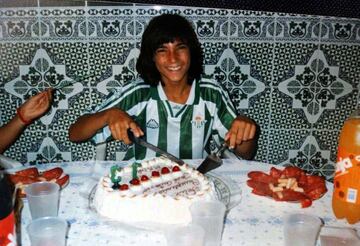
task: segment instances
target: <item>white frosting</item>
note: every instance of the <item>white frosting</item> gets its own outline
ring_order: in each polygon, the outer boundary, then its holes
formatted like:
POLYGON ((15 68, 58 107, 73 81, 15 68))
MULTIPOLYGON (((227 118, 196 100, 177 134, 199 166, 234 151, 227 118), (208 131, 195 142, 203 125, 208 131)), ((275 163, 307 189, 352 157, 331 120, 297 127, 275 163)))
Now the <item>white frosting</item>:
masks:
POLYGON ((144 174, 150 179, 146 181, 140 181, 139 185, 130 184, 132 177, 132 169, 131 165, 124 168, 115 175, 121 173, 121 180, 120 185, 127 184, 130 188, 126 190, 113 189, 113 184, 108 176, 102 177, 98 184, 94 199, 94 205, 98 213, 106 217, 124 222, 150 222, 170 224, 176 224, 189 223, 191 219, 189 208, 194 201, 203 200, 212 200, 216 199, 212 183, 202 174, 187 165, 179 166, 180 170, 173 172, 172 168, 179 165, 171 161, 162 157, 158 157, 148 161, 144 161, 138 169, 139 181, 144 174), (171 172, 167 174, 161 174, 162 167, 168 167, 171 172), (152 170, 160 172, 160 177, 151 177, 152 170))

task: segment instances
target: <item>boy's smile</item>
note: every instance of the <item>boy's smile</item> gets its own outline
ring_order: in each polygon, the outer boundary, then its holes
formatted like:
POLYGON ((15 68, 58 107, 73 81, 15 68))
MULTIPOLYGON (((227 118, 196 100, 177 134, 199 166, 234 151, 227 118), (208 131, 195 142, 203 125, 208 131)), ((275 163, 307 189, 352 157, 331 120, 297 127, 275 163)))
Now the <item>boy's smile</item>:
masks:
POLYGON ((190 65, 190 51, 188 46, 184 43, 176 39, 174 42, 165 43, 160 46, 155 52, 154 57, 154 61, 157 68, 160 74, 162 82, 166 85, 174 83, 179 84, 187 83, 188 76, 188 72, 190 65))

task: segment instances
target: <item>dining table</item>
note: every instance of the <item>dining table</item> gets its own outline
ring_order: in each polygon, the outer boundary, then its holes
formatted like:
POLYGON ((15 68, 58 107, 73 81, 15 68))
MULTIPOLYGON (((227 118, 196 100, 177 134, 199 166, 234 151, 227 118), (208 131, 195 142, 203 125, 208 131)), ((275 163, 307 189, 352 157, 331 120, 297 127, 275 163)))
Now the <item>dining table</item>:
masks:
MULTIPOLYGON (((268 246, 276 246, 283 245, 284 240, 283 233, 284 224, 283 219, 285 215, 292 213, 303 213, 318 216, 322 221, 324 226, 331 226, 345 228, 360 228, 360 223, 350 225, 343 219, 338 219, 334 216, 331 204, 332 199, 333 183, 327 182, 327 192, 319 199, 314 201, 310 207, 302 208, 300 203, 280 202, 270 198, 253 194, 245 182, 249 179, 247 175, 250 171, 262 171, 268 173, 273 165, 255 161, 248 161, 236 159, 223 159, 223 165, 209 173, 209 177, 220 178, 221 183, 225 184, 225 189, 220 188, 217 192, 229 192, 229 185, 233 197, 229 198, 227 194, 223 194, 229 208, 225 219, 221 246, 259 245, 268 246)), ((102 161, 93 160, 89 161, 80 161, 42 164, 37 166, 39 170, 46 170, 53 167, 61 167, 65 173, 70 175, 70 183, 61 190, 58 216, 66 220, 69 226, 66 242, 68 246, 95 245, 136 245, 159 246, 166 245, 165 231, 158 228, 145 228, 119 223, 114 223, 101 217, 91 206, 91 196, 98 179, 109 171, 112 165, 127 165, 127 161, 102 161)), ((21 232, 19 240, 23 246, 31 245, 26 229, 31 221, 31 217, 26 197, 23 201, 23 207, 21 213, 21 232)), ((188 164, 195 167, 199 165, 203 160, 198 159, 194 160, 183 160, 188 164)), ((317 245, 321 244, 318 239, 317 245)))

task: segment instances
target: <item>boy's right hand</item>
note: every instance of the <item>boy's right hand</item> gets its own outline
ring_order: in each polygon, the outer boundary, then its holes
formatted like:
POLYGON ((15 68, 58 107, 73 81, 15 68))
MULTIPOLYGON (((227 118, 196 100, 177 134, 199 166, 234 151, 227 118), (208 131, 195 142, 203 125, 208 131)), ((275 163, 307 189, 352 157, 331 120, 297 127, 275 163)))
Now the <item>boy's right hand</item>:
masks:
POLYGON ((130 144, 132 143, 129 138, 127 132, 128 129, 131 129, 135 136, 138 137, 143 136, 144 134, 142 130, 132 118, 125 112, 115 108, 110 108, 112 109, 107 110, 107 125, 108 125, 112 135, 115 140, 120 140, 124 142, 126 144, 130 144))

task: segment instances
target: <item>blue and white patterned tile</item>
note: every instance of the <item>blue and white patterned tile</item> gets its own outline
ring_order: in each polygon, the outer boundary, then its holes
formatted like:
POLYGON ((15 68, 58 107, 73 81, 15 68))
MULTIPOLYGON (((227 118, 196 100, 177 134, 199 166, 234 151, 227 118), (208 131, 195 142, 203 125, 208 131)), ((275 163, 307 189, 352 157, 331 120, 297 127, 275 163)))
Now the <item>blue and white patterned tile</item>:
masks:
POLYGON ((6 92, 1 86, 0 89, 0 100, 1 104, 0 111, 0 125, 2 125, 8 122, 14 116, 16 112, 16 108, 21 105, 22 101, 21 99, 10 94, 6 93, 6 92))
POLYGON ((87 19, 89 40, 104 40, 117 42, 121 40, 128 41, 134 39, 135 35, 135 22, 133 14, 133 6, 115 6, 111 8, 98 7, 92 6, 88 8, 88 15, 87 19))
POLYGON ((90 88, 85 88, 82 92, 71 98, 68 102, 71 107, 67 110, 59 110, 59 113, 55 116, 59 119, 53 123, 49 128, 53 133, 51 134, 55 135, 57 131, 66 132, 63 137, 64 143, 71 151, 72 155, 72 160, 86 160, 95 156, 95 148, 90 141, 79 143, 70 143, 68 136, 68 130, 71 124, 75 123, 76 120, 87 110, 91 109, 91 107, 99 104, 102 100, 98 93, 94 91, 90 88))
POLYGON ((274 16, 277 14, 274 12, 258 11, 250 10, 232 9, 228 9, 229 13, 233 16, 252 16, 250 17, 259 16, 267 16, 269 17, 274 16))
MULTIPOLYGON (((72 79, 66 76, 65 65, 58 65, 54 64, 47 53, 45 49, 38 49, 30 65, 20 65, 20 75, 14 79, 5 84, 5 90, 9 93, 25 100, 43 90, 50 87, 55 87, 64 83, 68 83, 68 81, 72 81, 72 79)), ((41 123, 47 125, 51 124, 58 108, 65 110, 68 109, 67 99, 82 91, 82 87, 81 83, 77 83, 71 86, 56 91, 53 106, 47 114, 40 119, 41 123)))
POLYGON ((135 19, 135 37, 136 43, 141 43, 143 33, 145 30, 145 29, 149 22, 152 18, 153 17, 140 16, 136 16, 135 19))
POLYGON ((11 158, 19 161, 22 163, 30 163, 28 164, 43 163, 40 161, 36 163, 36 157, 34 153, 39 153, 40 148, 44 141, 47 137, 47 130, 34 130, 26 129, 17 140, 15 143, 13 143, 9 149, 5 151, 4 155, 11 158), (29 154, 33 157, 34 158, 29 158, 29 154))
POLYGON ((198 16, 190 15, 184 15, 190 22, 194 27, 194 29, 200 41, 205 41, 203 40, 209 41, 211 40, 222 41, 224 42, 228 40, 229 24, 228 18, 226 13, 219 14, 214 11, 209 13, 206 11, 204 11, 204 15, 196 15, 198 16))
POLYGON ((222 8, 206 8, 188 7, 183 7, 183 14, 189 16, 227 16, 230 10, 222 8))
POLYGON ((312 16, 278 16, 276 19, 276 38, 275 36, 276 41, 294 42, 319 42, 320 27, 321 25, 320 21, 320 17, 312 16))
MULTIPOLYGON (((276 163, 271 163, 271 160, 269 160, 268 155, 268 140, 270 132, 267 127, 261 127, 260 129, 260 133, 258 143, 258 148, 256 152, 256 155, 254 159, 262 162, 271 164, 275 164, 276 163)), ((259 125, 263 126, 264 125, 259 124, 259 125)))
POLYGON ((185 17, 192 25, 194 29, 197 34, 200 41, 206 40, 207 41, 211 41, 215 40, 220 41, 226 41, 228 36, 229 25, 228 20, 228 11, 223 9, 200 8, 195 8, 175 6, 156 6, 150 5, 146 6, 140 6, 136 5, 137 7, 135 12, 136 16, 137 27, 136 31, 137 39, 140 39, 145 28, 150 20, 154 17, 161 14, 166 13, 173 13, 179 14, 185 17))
POLYGON ((36 148, 33 148, 33 150, 29 150, 26 154, 27 158, 27 162, 31 164, 32 165, 44 163, 51 163, 69 161, 71 160, 71 152, 64 151, 64 149, 60 150, 57 144, 58 144, 57 139, 47 136, 42 139, 42 140, 38 142, 36 148))
POLYGON ((315 138, 316 138, 319 149, 326 150, 328 150, 330 154, 329 159, 329 164, 333 165, 336 161, 337 153, 337 145, 339 137, 340 132, 340 128, 339 130, 323 129, 313 129, 312 133, 315 138))
POLYGON ((320 48, 326 58, 327 62, 330 66, 337 67, 339 71, 338 76, 343 80, 352 85, 354 90, 358 84, 359 86, 360 76, 360 65, 359 67, 360 59, 359 61, 360 53, 360 45, 352 45, 342 44, 336 43, 338 44, 321 43, 320 48))
POLYGON ((355 33, 356 37, 356 41, 359 41, 360 39, 360 28, 358 24, 357 24, 356 28, 355 32, 356 30, 356 35, 355 33))
POLYGON ((282 165, 289 164, 291 150, 297 151, 302 147, 307 138, 310 134, 310 130, 308 129, 295 130, 291 129, 292 130, 282 129, 278 130, 272 129, 274 130, 270 130, 267 141, 268 147, 268 152, 267 154, 269 163, 278 165, 282 165))
POLYGON ((315 129, 322 130, 320 129, 329 130, 335 130, 337 131, 341 129, 343 123, 356 108, 359 107, 359 90, 355 89, 349 94, 337 100, 336 105, 337 105, 335 109, 326 109, 321 115, 318 120, 313 126, 315 129))
POLYGON ((123 63, 117 64, 112 64, 108 70, 107 68, 107 74, 105 74, 110 76, 108 77, 104 77, 104 79, 98 82, 95 88, 100 92, 106 95, 110 92, 120 88, 127 82, 134 80, 139 76, 136 70, 136 61, 138 56, 140 52, 138 49, 131 49, 127 57, 124 57, 123 63))
POLYGON ((336 100, 350 93, 352 89, 351 85, 339 77, 339 67, 329 65, 324 54, 321 50, 316 50, 306 64, 302 65, 295 65, 294 75, 286 80, 281 82, 278 87, 281 92, 291 97, 292 99, 292 108, 303 110, 307 120, 311 123, 315 123, 326 109, 335 109, 336 105, 336 100))
POLYGON ((203 52, 204 67, 205 66, 204 72, 206 73, 207 68, 208 70, 207 66, 213 66, 217 64, 225 50, 226 50, 228 46, 226 42, 212 42, 208 41, 210 42, 202 42, 201 45, 203 52))
POLYGON ((263 83, 252 76, 251 71, 252 73, 251 65, 247 64, 240 64, 235 54, 232 49, 225 49, 222 53, 215 65, 209 65, 209 64, 205 66, 205 74, 210 75, 226 88, 231 96, 233 102, 237 108, 245 109, 249 109, 249 99, 254 96, 255 96, 264 91, 265 87, 263 83))
POLYGON ((80 81, 84 78, 90 75, 88 68, 88 56, 89 58, 88 49, 88 43, 84 42, 76 42, 68 41, 66 42, 42 42, 42 47, 46 52, 49 57, 54 64, 65 67, 65 72, 67 72, 62 75, 68 77, 73 80, 79 81, 86 87, 86 81, 80 81))
POLYGON ((295 69, 296 65, 303 65, 307 64, 311 57, 318 48, 318 43, 303 43, 299 42, 295 43, 285 42, 276 42, 274 45, 274 57, 272 73, 273 73, 273 85, 276 86, 281 82, 295 75, 295 69))
POLYGON ((359 39, 360 25, 360 20, 356 19, 341 18, 327 17, 322 18, 322 30, 323 28, 321 39, 321 43, 327 43, 350 44, 359 44, 360 38, 359 39))
MULTIPOLYGON (((16 73, 11 75, 15 75, 12 80, 7 80, 5 77, 4 84, 4 93, 9 97, 8 100, 4 100, 2 104, 3 109, 9 108, 12 112, 29 98, 37 93, 45 87, 38 87, 36 82, 39 78, 39 75, 36 71, 35 67, 39 68, 39 64, 34 64, 37 62, 31 61, 31 65, 23 64, 25 65, 20 64, 17 66, 11 66, 11 70, 17 68, 19 72, 19 74, 16 73)), ((31 125, 27 128, 34 130, 45 131, 45 127, 48 123, 49 118, 47 114, 45 116, 36 121, 31 125)), ((21 49, 13 54, 20 52, 24 47, 20 45, 21 49)), ((10 114, 12 118, 12 113, 10 114)), ((36 57, 36 55, 33 56, 36 57)))
POLYGON ((134 49, 134 42, 90 42, 88 50, 89 52, 89 71, 96 76, 96 81, 91 80, 90 86, 95 87, 103 87, 104 85, 115 86, 114 82, 122 85, 125 81, 122 80, 125 79, 127 81, 136 76, 134 69, 135 63, 134 59, 138 51, 134 49))
POLYGON ((52 160, 48 162, 64 162, 82 160, 80 159, 90 160, 95 158, 95 154, 94 147, 90 142, 82 143, 70 143, 68 136, 68 130, 50 130, 49 133, 48 144, 46 152, 43 151, 38 154, 42 155, 45 160, 52 160))
MULTIPOLYGON (((0 85, 3 85, 5 80, 2 74, 0 72, 0 85)), ((1 89, 3 87, 1 86, 0 86, 1 89)))
POLYGON ((2 77, 2 82, 1 80, 0 86, 3 87, 7 82, 12 80, 15 78, 20 76, 20 67, 25 65, 29 65, 32 61, 32 60, 40 46, 40 44, 31 42, 27 43, 9 42, 0 42, 0 51, 1 49, 0 56, 0 77, 2 77))
POLYGON ((106 155, 106 160, 114 160, 118 161, 122 160, 125 156, 126 153, 130 146, 127 145, 121 141, 111 141, 113 142, 109 142, 106 147, 107 152, 106 155))
POLYGON ((230 33, 229 34, 230 40, 236 40, 240 39, 244 42, 249 41, 273 41, 275 33, 275 17, 271 16, 261 15, 250 15, 252 16, 246 15, 231 15, 229 20, 230 26, 230 33))
MULTIPOLYGON (((65 122, 65 123, 70 124, 74 122, 80 116, 84 113, 86 109, 90 108, 93 104, 98 104, 101 100, 96 92, 92 88, 86 87, 81 92, 77 94, 73 97, 68 100, 70 107, 69 109, 64 111, 64 118, 67 118, 65 122)), ((62 119, 62 121, 53 124, 54 127, 58 124, 62 123, 64 119, 62 119)))
POLYGON ((143 19, 143 17, 144 17, 149 20, 154 17, 163 14, 167 13, 180 14, 184 8, 185 7, 177 6, 165 6, 161 5, 143 4, 135 4, 135 18, 143 19))
POLYGON ((269 112, 271 115, 271 128, 276 129, 310 129, 311 125, 307 119, 303 109, 299 109, 293 108, 293 101, 291 97, 281 92, 275 87, 271 95, 271 111, 269 112))
POLYGON ((273 67, 274 53, 274 44, 271 42, 241 42, 230 42, 229 47, 235 55, 238 64, 243 65, 249 65, 249 75, 253 78, 259 81, 267 86, 271 85, 272 77, 272 70, 276 68, 273 67))
POLYGON ((34 42, 39 40, 39 27, 38 8, 20 8, 8 9, 4 8, 0 10, 0 38, 1 42, 5 41, 12 42, 34 42))
MULTIPOLYGON (((91 103, 91 99, 89 96, 89 89, 85 88, 78 93, 74 95, 65 99, 64 102, 66 102, 66 106, 62 105, 57 105, 57 107, 54 106, 58 99, 55 96, 54 100, 53 107, 56 112, 53 119, 51 124, 49 126, 49 130, 56 131, 68 131, 69 128, 84 111, 91 103)), ((74 90, 69 88, 66 90, 74 90)))
POLYGON ((65 42, 70 40, 73 41, 83 41, 87 39, 87 33, 86 31, 87 25, 85 17, 85 9, 82 7, 70 7, 52 8, 40 8, 40 19, 41 41, 56 41, 65 42))
MULTIPOLYGON (((273 102, 272 103, 273 100, 271 96, 272 95, 272 91, 270 87, 266 87, 264 91, 248 99, 248 108, 244 109, 240 107, 239 106, 239 105, 235 103, 235 105, 237 109, 240 114, 244 114, 248 116, 252 119, 260 126, 262 130, 268 130, 271 126, 271 106, 273 102)), ((232 97, 231 93, 230 95, 231 99, 235 102, 237 101, 232 97)))
POLYGON ((320 148, 318 141, 313 135, 308 135, 304 140, 300 148, 292 149, 291 147, 288 152, 288 158, 279 165, 286 165, 289 163, 302 169, 311 174, 323 176, 328 179, 332 178, 334 172, 334 168, 335 164, 330 160, 331 154, 331 150, 327 149, 320 148))
POLYGON ((71 154, 71 161, 78 161, 89 160, 93 160, 97 157, 96 156, 95 146, 89 141, 81 143, 72 143, 68 140, 67 133, 64 134, 67 134, 63 136, 64 142, 65 140, 71 154))

